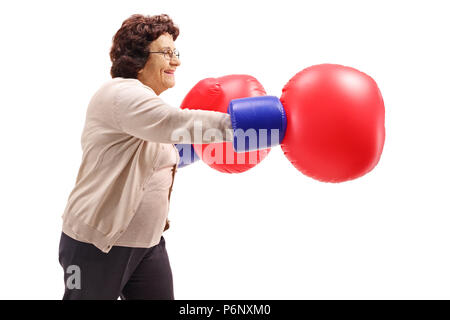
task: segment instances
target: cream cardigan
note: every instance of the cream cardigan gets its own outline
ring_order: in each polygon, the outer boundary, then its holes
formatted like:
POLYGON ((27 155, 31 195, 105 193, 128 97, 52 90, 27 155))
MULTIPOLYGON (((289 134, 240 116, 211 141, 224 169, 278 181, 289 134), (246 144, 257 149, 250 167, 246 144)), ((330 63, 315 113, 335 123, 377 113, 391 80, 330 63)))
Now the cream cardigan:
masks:
POLYGON ((182 109, 170 106, 157 96, 153 90, 136 79, 114 78, 103 85, 93 96, 88 107, 81 142, 83 154, 75 185, 68 198, 67 204, 63 215, 63 232, 76 239, 91 243, 107 254, 127 228, 143 198, 145 187, 152 183, 151 178, 156 166, 156 160, 164 144, 185 143, 206 143, 211 142, 209 135, 202 134, 209 129, 219 129, 224 141, 231 141, 230 135, 226 133, 231 127, 231 121, 228 114, 211 111, 182 109), (185 135, 182 141, 175 140, 173 132, 180 129, 189 132, 191 138, 185 135), (194 134, 194 124, 197 121, 201 122, 202 135, 194 134))

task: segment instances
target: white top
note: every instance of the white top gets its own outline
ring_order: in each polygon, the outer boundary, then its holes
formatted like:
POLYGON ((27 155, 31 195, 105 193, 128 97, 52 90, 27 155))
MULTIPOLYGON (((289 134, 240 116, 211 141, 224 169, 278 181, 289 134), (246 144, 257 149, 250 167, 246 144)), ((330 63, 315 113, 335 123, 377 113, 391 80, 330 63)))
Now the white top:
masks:
POLYGON ((158 244, 163 233, 169 210, 169 194, 173 181, 173 170, 176 170, 175 166, 178 162, 179 158, 178 150, 172 145, 164 143, 156 164, 155 171, 150 180, 145 186, 144 196, 136 213, 126 231, 118 240, 115 244, 119 246, 136 247, 148 248, 158 244))

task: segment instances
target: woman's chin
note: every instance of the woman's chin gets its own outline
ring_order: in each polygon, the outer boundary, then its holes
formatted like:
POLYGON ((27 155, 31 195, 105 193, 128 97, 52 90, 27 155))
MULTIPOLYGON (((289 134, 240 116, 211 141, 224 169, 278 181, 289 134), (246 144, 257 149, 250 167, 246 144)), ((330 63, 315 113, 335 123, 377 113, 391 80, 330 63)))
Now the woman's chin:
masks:
POLYGON ((175 86, 175 81, 170 81, 166 83, 166 87, 169 88, 171 88, 175 86))

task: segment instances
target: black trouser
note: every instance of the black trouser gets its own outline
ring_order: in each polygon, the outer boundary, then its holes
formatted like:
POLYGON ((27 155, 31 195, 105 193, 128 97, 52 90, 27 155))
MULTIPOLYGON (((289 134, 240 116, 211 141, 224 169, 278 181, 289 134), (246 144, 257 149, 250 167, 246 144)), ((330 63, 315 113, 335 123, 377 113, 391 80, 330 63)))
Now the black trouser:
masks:
POLYGON ((174 300, 172 272, 165 246, 165 241, 162 236, 159 244, 149 248, 138 248, 115 246, 106 254, 92 244, 78 241, 62 233, 59 248, 59 261, 64 271, 65 290, 63 300, 74 299, 89 299, 102 300, 111 299, 115 300, 120 296, 121 300, 136 299, 161 299, 174 300))

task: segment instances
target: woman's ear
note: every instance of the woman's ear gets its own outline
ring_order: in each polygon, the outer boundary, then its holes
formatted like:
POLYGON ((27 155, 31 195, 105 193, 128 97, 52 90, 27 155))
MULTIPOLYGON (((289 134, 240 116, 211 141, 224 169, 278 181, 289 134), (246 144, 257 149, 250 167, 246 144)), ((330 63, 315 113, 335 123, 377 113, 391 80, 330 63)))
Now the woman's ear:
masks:
POLYGON ((144 69, 140 69, 137 73, 136 78, 139 80, 141 80, 143 72, 144 69))

